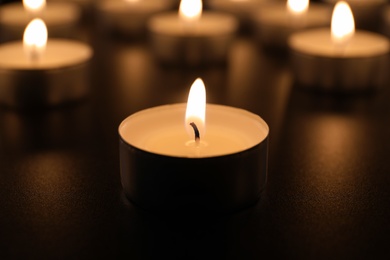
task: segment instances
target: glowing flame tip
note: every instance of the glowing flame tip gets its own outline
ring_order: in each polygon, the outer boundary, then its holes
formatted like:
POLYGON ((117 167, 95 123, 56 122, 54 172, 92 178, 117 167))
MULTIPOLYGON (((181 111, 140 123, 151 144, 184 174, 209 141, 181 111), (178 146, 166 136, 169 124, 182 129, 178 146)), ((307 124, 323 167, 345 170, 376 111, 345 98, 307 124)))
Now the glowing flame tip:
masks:
POLYGON ((202 14, 202 9, 203 7, 202 0, 181 0, 179 10, 179 17, 183 20, 189 22, 199 20, 202 14))
POLYGON ((333 11, 331 25, 331 35, 333 42, 337 45, 342 46, 348 44, 349 40, 353 37, 355 31, 355 27, 353 15, 351 10, 348 4, 343 1, 339 1, 336 5, 333 11))
POLYGON ((288 0, 287 3, 287 7, 288 11, 292 14, 301 14, 307 12, 309 5, 309 0, 288 0))
POLYGON ((193 122, 199 130, 200 138, 204 137, 205 132, 206 102, 206 93, 205 86, 202 79, 198 78, 192 85, 189 93, 186 112, 185 119, 185 126, 188 133, 191 138, 194 138, 194 129, 191 125, 193 122))
POLYGON ((45 8, 46 4, 46 0, 23 0, 23 5, 26 10, 30 12, 35 13, 42 11, 45 8))

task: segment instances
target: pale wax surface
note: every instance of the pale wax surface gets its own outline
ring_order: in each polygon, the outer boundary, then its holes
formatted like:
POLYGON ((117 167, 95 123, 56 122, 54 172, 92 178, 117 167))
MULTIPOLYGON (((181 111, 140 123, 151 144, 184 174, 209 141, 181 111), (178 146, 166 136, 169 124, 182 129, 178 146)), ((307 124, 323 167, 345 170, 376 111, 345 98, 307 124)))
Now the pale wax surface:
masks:
POLYGON ((247 150, 262 142, 268 135, 269 130, 267 124, 259 117, 245 110, 225 106, 208 104, 206 110, 206 132, 198 148, 194 145, 194 139, 187 134, 184 123, 184 119, 186 104, 174 104, 146 109, 134 114, 123 121, 119 128, 119 134, 127 143, 139 149, 153 153, 176 157, 206 157, 221 156, 235 153, 247 150))
POLYGON ((90 59, 92 55, 92 50, 88 45, 74 41, 68 40, 61 40, 49 39, 44 53, 38 61, 34 61, 29 60, 23 48, 23 44, 21 41, 8 43, 0 45, 0 68, 5 69, 25 70, 48 69, 52 69, 77 65, 90 59))
POLYGON ((354 36, 351 39, 348 45, 340 51, 332 42, 330 29, 326 28, 321 29, 315 29, 295 34, 289 40, 290 47, 294 50, 307 54, 334 57, 366 57, 383 55, 389 52, 389 43, 388 39, 378 34, 364 31, 356 31, 354 36))

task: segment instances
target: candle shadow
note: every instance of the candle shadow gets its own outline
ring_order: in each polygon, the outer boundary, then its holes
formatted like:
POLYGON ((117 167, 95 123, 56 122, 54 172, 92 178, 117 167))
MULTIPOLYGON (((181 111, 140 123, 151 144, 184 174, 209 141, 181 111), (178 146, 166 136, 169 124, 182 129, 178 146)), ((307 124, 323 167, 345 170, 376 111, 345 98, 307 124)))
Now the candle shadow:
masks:
POLYGON ((89 121, 85 119, 90 117, 86 116, 89 112, 88 106, 80 104, 73 104, 72 106, 68 105, 60 108, 50 109, 39 108, 30 110, 24 110, 2 109, 0 112, 1 125, 0 138, 1 145, 4 150, 10 152, 18 152, 50 149, 54 147, 59 148, 67 147, 76 139, 81 139, 86 136, 90 129, 89 121))
POLYGON ((143 258, 152 258, 156 257, 161 258, 168 256, 172 259, 231 259, 236 253, 237 248, 233 248, 232 245, 238 246, 242 230, 248 231, 250 229, 248 225, 253 219, 258 219, 259 215, 264 215, 264 211, 260 208, 264 207, 264 202, 260 202, 253 206, 240 211, 228 214, 215 214, 197 211, 192 208, 183 209, 181 212, 174 212, 162 214, 156 214, 142 209, 129 202, 123 193, 121 197, 123 209, 125 213, 121 227, 121 255, 128 257, 137 255, 137 251, 141 253, 143 258), (130 244, 134 245, 129 248, 130 244))

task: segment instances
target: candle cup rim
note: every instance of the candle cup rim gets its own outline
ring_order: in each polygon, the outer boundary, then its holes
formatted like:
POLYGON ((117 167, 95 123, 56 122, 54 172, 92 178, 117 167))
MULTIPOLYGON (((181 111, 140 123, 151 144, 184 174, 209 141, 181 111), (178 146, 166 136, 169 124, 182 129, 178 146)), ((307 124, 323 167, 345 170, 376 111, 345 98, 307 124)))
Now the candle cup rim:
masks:
MULTIPOLYGON (((72 61, 61 62, 61 64, 49 64, 42 66, 27 66, 23 65, 23 66, 12 64, 11 65, 7 64, 2 64, 0 61, 0 70, 9 71, 51 71, 60 69, 64 69, 71 68, 77 65, 83 65, 89 63, 93 56, 94 52, 90 45, 87 44, 80 41, 66 39, 56 38, 48 39, 47 47, 51 44, 71 44, 85 49, 85 55, 82 56, 84 57, 78 58, 76 62, 72 60, 72 61)), ((0 45, 0 48, 9 48, 14 46, 20 45, 21 52, 23 52, 23 41, 12 41, 0 45)))
POLYGON ((159 158, 163 158, 175 160, 192 161, 206 160, 225 159, 230 157, 234 157, 243 155, 257 149, 259 147, 269 142, 269 134, 267 134, 265 138, 259 143, 258 143, 253 146, 243 150, 237 152, 224 154, 220 155, 211 156, 197 157, 189 157, 179 156, 167 155, 159 153, 151 152, 137 147, 133 145, 128 143, 121 135, 119 135, 120 141, 121 142, 129 147, 134 150, 140 153, 143 153, 151 157, 159 158))
POLYGON ((143 113, 147 113, 149 111, 165 108, 186 107, 186 103, 176 103, 174 104, 170 104, 152 107, 138 111, 125 118, 121 123, 118 128, 118 132, 120 139, 126 144, 134 149, 156 156, 162 157, 179 159, 188 160, 196 160, 216 158, 222 158, 231 156, 235 156, 252 150, 261 145, 268 142, 269 134, 269 127, 265 120, 256 114, 244 109, 235 107, 210 103, 206 103, 207 107, 212 106, 212 107, 230 109, 234 110, 239 111, 243 113, 252 119, 256 120, 264 127, 265 131, 265 136, 253 145, 245 149, 230 153, 198 157, 194 157, 178 156, 148 151, 134 145, 125 140, 121 133, 121 129, 123 128, 126 123, 131 117, 138 116, 143 113))
POLYGON ((343 59, 360 58, 381 57, 379 56, 387 55, 390 51, 390 43, 386 36, 376 33, 364 30, 356 30, 354 35, 352 39, 359 37, 370 37, 375 40, 382 41, 383 45, 377 50, 373 52, 369 45, 365 50, 369 51, 354 50, 347 54, 340 52, 331 52, 320 50, 322 49, 313 48, 314 44, 310 43, 308 46, 312 48, 305 48, 301 47, 301 42, 297 42, 297 38, 304 36, 316 34, 323 34, 325 33, 329 35, 329 39, 331 39, 331 29, 327 27, 322 27, 320 28, 311 29, 295 33, 288 38, 288 45, 290 50, 312 56, 328 58, 339 58, 343 59))

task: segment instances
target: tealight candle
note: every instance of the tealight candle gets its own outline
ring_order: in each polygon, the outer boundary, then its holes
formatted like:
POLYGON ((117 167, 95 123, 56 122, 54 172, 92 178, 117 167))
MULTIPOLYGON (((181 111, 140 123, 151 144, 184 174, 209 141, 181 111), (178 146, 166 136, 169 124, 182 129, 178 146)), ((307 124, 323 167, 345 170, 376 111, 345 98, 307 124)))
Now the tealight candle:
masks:
POLYGON ((226 12, 236 16, 240 22, 240 28, 243 30, 251 30, 252 24, 250 17, 253 11, 253 10, 257 10, 261 8, 266 4, 270 3, 270 0, 211 0, 207 2, 210 9, 218 11, 226 12))
POLYGON ((27 24, 34 18, 40 18, 44 20, 48 28, 51 37, 64 37, 71 36, 71 34, 78 22, 81 14, 78 6, 66 2, 48 3, 44 0, 35 1, 31 0, 24 0, 23 3, 11 3, 0 7, 0 23, 1 35, 4 40, 13 40, 20 39, 27 24))
POLYGON ((145 30, 145 26, 148 20, 152 15, 169 10, 173 7, 174 2, 171 0, 158 1, 154 0, 103 0, 98 3, 96 7, 103 26, 106 30, 110 30, 125 36, 132 36, 142 34, 145 30))
MULTIPOLYGON (((354 15, 356 26, 357 28, 364 29, 377 30, 380 25, 381 21, 381 17, 382 11, 386 4, 386 0, 344 0, 349 4, 352 11, 354 15)), ((325 2, 334 5, 339 1, 337 0, 325 0, 325 2)))
POLYGON ((257 38, 262 45, 266 47, 280 49, 286 49, 287 45, 288 37, 295 32, 306 29, 330 25, 330 19, 331 11, 327 6, 319 4, 309 4, 309 0, 288 0, 286 4, 278 3, 267 5, 253 13, 254 26, 254 30, 257 38))
POLYGON ((292 67, 297 81, 302 85, 325 91, 342 92, 367 90, 381 86, 386 82, 388 71, 388 64, 389 42, 387 38, 377 34, 361 31, 354 31, 354 22, 351 10, 346 2, 338 2, 333 11, 331 31, 327 28, 315 29, 297 33, 292 36, 289 40, 289 44, 291 51, 292 67))
POLYGON ((202 13, 202 0, 182 0, 179 9, 179 15, 175 12, 160 14, 152 17, 148 24, 148 29, 151 36, 151 42, 152 48, 157 58, 164 63, 176 64, 197 65, 209 63, 219 63, 225 61, 231 43, 235 36, 238 25, 237 19, 230 15, 213 12, 206 12, 202 13))
POLYGON ((87 78, 87 63, 93 54, 91 48, 84 44, 75 41, 54 39, 47 41, 47 30, 43 21, 39 19, 35 19, 27 26, 24 36, 24 42, 12 42, 0 45, 0 91, 0 102, 5 105, 19 108, 57 105, 76 100, 85 96, 88 89, 87 78))
POLYGON ((265 185, 267 172, 268 126, 260 117, 242 109, 219 105, 206 104, 204 86, 202 81, 198 78, 192 86, 187 104, 176 104, 156 107, 138 112, 125 119, 119 127, 120 146, 121 179, 124 192, 128 198, 136 204, 146 209, 158 211, 179 209, 191 207, 220 212, 234 211, 254 204, 258 199, 265 185))

